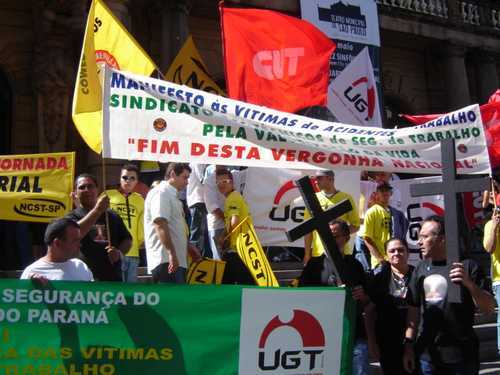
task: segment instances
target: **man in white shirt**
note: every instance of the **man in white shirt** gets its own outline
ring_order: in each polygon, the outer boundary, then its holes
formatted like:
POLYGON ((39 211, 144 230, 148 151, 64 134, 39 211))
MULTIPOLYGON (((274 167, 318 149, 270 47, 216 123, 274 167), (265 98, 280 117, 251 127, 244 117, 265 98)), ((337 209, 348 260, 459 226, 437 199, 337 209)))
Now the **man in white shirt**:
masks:
POLYGON ((194 247, 198 248, 203 256, 211 257, 211 253, 208 242, 207 225, 207 210, 204 198, 204 187, 203 183, 205 171, 207 166, 206 164, 197 164, 191 163, 190 166, 192 172, 189 177, 187 188, 187 203, 190 213, 191 218, 190 225, 190 234, 189 241, 194 247))
POLYGON ((80 225, 75 221, 68 218, 63 218, 54 221, 48 225, 44 237, 44 241, 48 248, 47 254, 27 267, 21 275, 21 279, 33 279, 45 284, 50 280, 79 281, 93 281, 93 276, 86 264, 77 258, 80 253, 80 225))
POLYGON ((188 230, 184 215, 183 205, 178 196, 180 191, 186 188, 191 170, 187 164, 177 163, 170 163, 167 168, 164 180, 149 192, 145 200, 144 219, 144 229, 148 271, 152 274, 154 283, 186 283, 187 257, 188 253, 195 262, 200 256, 198 250, 188 242, 188 230))

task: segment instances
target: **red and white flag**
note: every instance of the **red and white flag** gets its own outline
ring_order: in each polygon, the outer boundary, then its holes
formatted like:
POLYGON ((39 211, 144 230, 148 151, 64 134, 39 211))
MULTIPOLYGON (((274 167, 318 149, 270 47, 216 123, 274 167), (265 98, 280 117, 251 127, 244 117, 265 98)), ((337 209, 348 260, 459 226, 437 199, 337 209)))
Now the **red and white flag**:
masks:
MULTIPOLYGON (((497 89, 490 97, 488 103, 480 106, 481 115, 487 141, 491 167, 493 169, 500 167, 500 89, 497 89)), ((419 125, 429 121, 431 121, 443 115, 441 114, 413 115, 401 114, 399 115, 414 124, 419 125)))
POLYGON ((373 69, 367 47, 365 47, 337 77, 330 85, 328 89, 328 108, 337 118, 339 122, 355 125, 366 126, 374 126, 381 127, 382 123, 377 92, 377 88, 374 76, 373 69))
POLYGON ((222 35, 228 97, 292 113, 307 107, 326 104, 326 98, 329 75, 329 61, 336 45, 317 28, 308 22, 270 10, 256 9, 228 8, 221 4, 222 35))

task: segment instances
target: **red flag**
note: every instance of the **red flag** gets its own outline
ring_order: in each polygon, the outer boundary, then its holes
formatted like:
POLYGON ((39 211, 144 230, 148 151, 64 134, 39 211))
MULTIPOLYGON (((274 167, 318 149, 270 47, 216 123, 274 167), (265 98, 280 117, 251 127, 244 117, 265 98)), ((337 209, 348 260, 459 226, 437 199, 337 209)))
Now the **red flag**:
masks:
POLYGON ((309 22, 269 10, 255 9, 227 8, 221 3, 220 10, 222 25, 222 35, 228 97, 292 113, 307 107, 326 104, 327 91, 329 75, 329 61, 336 45, 325 35, 309 22))
MULTIPOLYGON (((494 169, 500 166, 500 90, 497 90, 489 99, 488 103, 480 106, 481 115, 485 130, 490 160, 491 168, 494 169)), ((416 115, 411 115, 401 114, 400 116, 406 119, 415 125, 419 125, 439 117, 443 114, 416 115)))

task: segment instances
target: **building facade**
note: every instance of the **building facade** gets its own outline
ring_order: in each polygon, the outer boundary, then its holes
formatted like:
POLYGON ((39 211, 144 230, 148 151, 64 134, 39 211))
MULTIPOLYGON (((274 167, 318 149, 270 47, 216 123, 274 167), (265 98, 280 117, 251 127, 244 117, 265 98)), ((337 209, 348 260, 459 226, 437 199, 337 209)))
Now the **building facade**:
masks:
MULTIPOLYGON (((381 73, 387 126, 398 124, 397 113, 437 113, 461 107, 471 103, 484 103, 499 85, 500 67, 500 1, 416 0, 377 0, 381 32, 381 73)), ((29 153, 70 150, 76 151, 78 171, 87 170, 100 174, 100 160, 82 141, 71 122, 71 101, 89 0, 35 0, 29 1, 3 0, 0 6, 0 153, 29 153)), ((192 34, 200 52, 214 79, 223 86, 224 76, 217 0, 104 0, 118 18, 119 17, 164 73, 188 35, 192 34)), ((232 2, 258 7, 279 10, 295 16, 300 16, 300 0, 247 0, 232 2)))

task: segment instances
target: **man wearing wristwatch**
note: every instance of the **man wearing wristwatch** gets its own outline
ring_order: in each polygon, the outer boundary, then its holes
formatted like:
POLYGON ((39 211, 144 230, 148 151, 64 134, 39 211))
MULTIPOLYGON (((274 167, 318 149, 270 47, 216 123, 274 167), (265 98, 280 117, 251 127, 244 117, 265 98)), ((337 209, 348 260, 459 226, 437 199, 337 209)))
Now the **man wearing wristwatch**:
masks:
POLYGON ((443 217, 432 216, 423 221, 418 242, 424 260, 416 267, 409 285, 407 325, 404 342, 405 343, 403 363, 406 370, 411 373, 417 368, 416 359, 420 359, 420 367, 422 375, 436 374, 445 375, 468 375, 479 374, 479 343, 473 328, 475 308, 486 314, 493 313, 495 304, 493 296, 483 289, 485 285, 485 278, 477 264, 469 259, 447 266, 443 217), (462 303, 451 303, 447 297, 448 285, 453 282, 461 286, 462 303))

